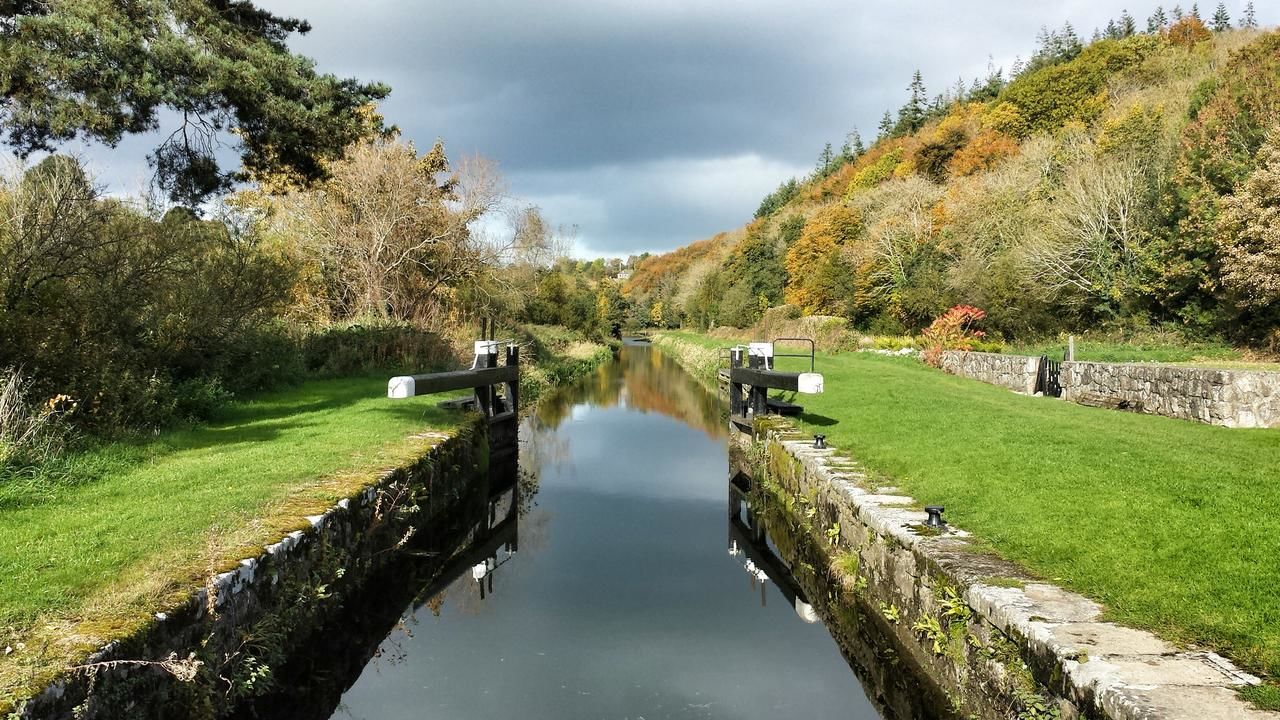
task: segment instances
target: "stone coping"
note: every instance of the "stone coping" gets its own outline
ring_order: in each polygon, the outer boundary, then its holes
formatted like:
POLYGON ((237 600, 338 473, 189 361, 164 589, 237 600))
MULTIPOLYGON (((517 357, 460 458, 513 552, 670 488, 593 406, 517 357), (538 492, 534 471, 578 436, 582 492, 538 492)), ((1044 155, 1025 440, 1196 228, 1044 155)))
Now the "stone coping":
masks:
POLYGON ((859 522, 912 552, 922 562, 943 572, 957 587, 976 616, 986 621, 1020 645, 1025 654, 1048 660, 1061 680, 1052 688, 1085 714, 1123 720, 1280 720, 1280 714, 1257 709, 1238 695, 1239 688, 1260 683, 1259 678, 1242 671, 1214 652, 1183 651, 1148 632, 1101 620, 1102 607, 1088 598, 1047 583, 1028 580, 1022 588, 987 585, 982 580, 1007 573, 1010 563, 971 548, 967 532, 951 526, 943 535, 920 535, 912 526, 921 527, 928 517, 913 499, 893 492, 894 488, 867 489, 865 473, 850 467, 850 460, 835 449, 814 449, 811 442, 785 439, 796 431, 781 423, 777 428, 768 430, 765 442, 779 443, 817 481, 837 491, 855 508, 859 522))

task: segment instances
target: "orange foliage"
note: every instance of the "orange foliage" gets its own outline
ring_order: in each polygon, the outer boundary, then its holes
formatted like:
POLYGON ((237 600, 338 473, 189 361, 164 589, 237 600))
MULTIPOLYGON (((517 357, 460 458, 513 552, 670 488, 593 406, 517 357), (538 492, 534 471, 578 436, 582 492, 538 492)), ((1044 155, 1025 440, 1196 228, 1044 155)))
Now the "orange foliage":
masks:
POLYGON ((637 292, 645 294, 653 292, 664 278, 681 274, 696 262, 721 249, 727 240, 728 233, 720 233, 713 237, 695 242, 668 253, 648 257, 637 266, 622 288, 622 294, 627 295, 637 292))
POLYGON ((818 271, 834 252, 847 242, 852 242, 858 235, 861 225, 861 214, 856 210, 841 204, 824 206, 806 223, 800 236, 788 249, 784 260, 789 280, 784 292, 786 302, 801 307, 805 312, 814 313, 826 309, 830 302, 818 276, 818 271))
POLYGON ((1199 43, 1212 37, 1211 33, 1201 20, 1193 16, 1188 15, 1183 17, 1168 28, 1165 32, 1165 36, 1170 43, 1190 48, 1199 43))
POLYGON ((978 134, 966 145, 954 154, 948 164, 948 171, 955 176, 966 176, 980 171, 989 170, 1002 160, 1018 153, 1020 144, 1013 138, 996 130, 984 130, 978 134))

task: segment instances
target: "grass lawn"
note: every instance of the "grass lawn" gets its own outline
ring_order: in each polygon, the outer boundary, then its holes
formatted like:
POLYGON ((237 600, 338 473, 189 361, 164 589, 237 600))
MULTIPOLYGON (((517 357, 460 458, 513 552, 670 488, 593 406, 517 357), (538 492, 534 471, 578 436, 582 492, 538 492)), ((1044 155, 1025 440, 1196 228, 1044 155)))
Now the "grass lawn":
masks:
MULTIPOLYGON (((1128 363, 1133 362, 1152 362, 1232 368, 1280 369, 1276 363, 1260 361, 1245 351, 1223 344, 1152 339, 1123 342, 1115 340, 1077 337, 1075 358, 1079 361, 1128 363)), ((1005 346, 1004 352, 1008 354, 1046 356, 1059 360, 1063 358, 1067 345, 1065 340, 1034 343, 1012 343, 1005 346)))
MULTIPOLYGON (((1165 418, 1083 407, 1058 400, 1023 396, 975 381, 947 375, 909 358, 890 358, 868 353, 819 355, 817 369, 825 375, 825 395, 798 397, 807 410, 799 422, 808 431, 825 433, 832 445, 846 451, 923 504, 944 504, 948 520, 972 532, 988 547, 1049 580, 1105 603, 1110 620, 1149 629, 1173 641, 1216 648, 1252 670, 1280 679, 1280 430, 1230 429, 1165 418)), ((672 337, 709 349, 726 343, 681 333, 672 337)))
POLYGON ((220 570, 306 523, 304 516, 318 513, 376 478, 379 471, 405 462, 440 440, 415 434, 453 429, 463 416, 435 408, 440 396, 391 401, 385 398, 386 376, 312 381, 232 406, 218 421, 195 429, 167 432, 146 443, 115 443, 74 458, 77 464, 94 470, 94 480, 66 487, 36 501, 0 503, 0 709, 17 689, 62 667, 117 633, 128 631, 170 601, 185 596, 212 571, 220 570))

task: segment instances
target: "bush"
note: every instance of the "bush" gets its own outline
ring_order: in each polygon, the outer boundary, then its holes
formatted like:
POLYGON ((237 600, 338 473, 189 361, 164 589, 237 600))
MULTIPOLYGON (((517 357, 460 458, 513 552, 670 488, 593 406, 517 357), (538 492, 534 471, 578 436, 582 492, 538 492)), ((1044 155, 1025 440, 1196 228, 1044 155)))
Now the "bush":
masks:
POLYGON ((946 350, 974 350, 976 344, 985 337, 985 333, 976 327, 986 316, 985 311, 972 306, 958 305, 953 307, 933 321, 930 326, 923 331, 921 339, 925 347, 921 357, 926 363, 940 368, 942 352, 946 350))
POLYGON ((455 366, 460 362, 446 342, 437 334, 406 324, 382 324, 366 325, 354 324, 345 326, 333 326, 308 334, 303 341, 303 361, 308 372, 321 377, 337 377, 383 370, 418 373, 455 366))

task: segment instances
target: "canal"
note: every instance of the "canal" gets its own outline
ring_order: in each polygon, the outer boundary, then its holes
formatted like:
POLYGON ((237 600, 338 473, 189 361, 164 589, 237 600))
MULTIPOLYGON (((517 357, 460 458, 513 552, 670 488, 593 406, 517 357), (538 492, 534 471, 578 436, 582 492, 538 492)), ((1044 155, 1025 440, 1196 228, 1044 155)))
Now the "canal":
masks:
POLYGON ((915 682, 855 610, 831 611, 832 593, 813 572, 801 584, 788 569, 810 563, 797 555, 795 538, 772 537, 785 528, 749 508, 749 498, 730 483, 725 420, 721 402, 657 350, 629 344, 616 360, 574 387, 543 401, 522 428, 518 481, 492 480, 467 539, 471 547, 442 570, 423 552, 420 577, 413 561, 358 604, 344 636, 319 640, 309 652, 310 663, 294 672, 292 697, 276 697, 255 710, 257 716, 351 719, 496 718, 852 718, 934 716, 917 697, 915 682))

